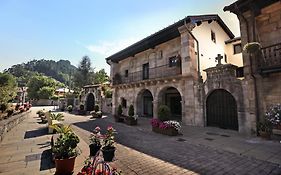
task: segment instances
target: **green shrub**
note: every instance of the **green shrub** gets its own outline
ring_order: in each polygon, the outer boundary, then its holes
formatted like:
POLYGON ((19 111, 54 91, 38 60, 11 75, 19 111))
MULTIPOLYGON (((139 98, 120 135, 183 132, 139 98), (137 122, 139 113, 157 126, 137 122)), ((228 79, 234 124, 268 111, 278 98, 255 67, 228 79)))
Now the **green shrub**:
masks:
POLYGON ((9 108, 8 110, 7 108, 7 114, 8 116, 12 116, 13 112, 14 114, 14 109, 13 108, 9 108))
POLYGON ((6 103, 2 103, 0 106, 0 109, 3 113, 8 107, 8 105, 6 103))
POLYGON ((64 119, 64 115, 61 113, 56 113, 58 114, 48 112, 48 115, 50 115, 51 120, 63 121, 64 119))
POLYGON ((130 117, 134 116, 134 107, 135 106, 131 105, 129 107, 128 114, 129 118, 130 117))
POLYGON ((169 120, 169 119, 171 115, 171 113, 169 107, 165 105, 161 105, 158 109, 158 119, 161 121, 165 121, 169 120))
POLYGON ((94 107, 94 111, 97 112, 99 111, 99 105, 96 104, 94 107))
POLYGON ((72 112, 73 108, 72 104, 71 106, 70 104, 67 108, 68 112, 72 112))
POLYGON ((122 111, 122 106, 120 104, 118 107, 117 113, 119 116, 122 115, 123 109, 122 111))
POLYGON ((84 110, 84 105, 82 103, 79 108, 80 110, 84 110))
POLYGON ((45 115, 45 112, 43 110, 39 110, 35 113, 38 114, 39 118, 40 117, 45 115))

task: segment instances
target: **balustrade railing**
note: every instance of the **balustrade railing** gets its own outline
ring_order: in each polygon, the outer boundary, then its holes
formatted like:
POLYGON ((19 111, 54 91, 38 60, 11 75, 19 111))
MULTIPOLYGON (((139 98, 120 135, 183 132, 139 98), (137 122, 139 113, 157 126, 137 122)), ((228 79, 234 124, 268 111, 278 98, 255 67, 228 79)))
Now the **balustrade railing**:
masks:
POLYGON ((116 74, 113 79, 113 85, 122 84, 124 84, 136 82, 144 80, 148 80, 152 79, 161 78, 179 75, 181 74, 181 65, 173 66, 174 67, 169 67, 169 64, 165 65, 151 68, 148 69, 148 74, 146 74, 142 71, 138 71, 130 73, 127 76, 125 75, 116 74))
POLYGON ((278 43, 276 44, 261 48, 262 56, 258 63, 258 68, 259 68, 261 72, 272 72, 281 71, 281 43, 278 43))

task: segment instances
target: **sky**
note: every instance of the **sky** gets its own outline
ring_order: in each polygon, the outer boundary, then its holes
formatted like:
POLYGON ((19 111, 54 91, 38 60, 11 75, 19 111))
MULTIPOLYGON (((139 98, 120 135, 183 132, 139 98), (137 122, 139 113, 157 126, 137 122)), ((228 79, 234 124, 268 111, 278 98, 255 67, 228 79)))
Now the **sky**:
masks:
POLYGON ((49 59, 56 60, 65 59, 70 61, 73 65, 77 66, 83 56, 88 55, 91 59, 92 65, 96 71, 104 68, 108 73, 110 69, 106 62, 105 58, 154 33, 189 15, 218 14, 233 32, 235 36, 240 36, 239 23, 237 16, 229 12, 223 12, 223 7, 234 2, 236 0, 133 0, 30 0, 0 0, 0 72, 8 68, 13 65, 29 61, 35 59, 49 59))

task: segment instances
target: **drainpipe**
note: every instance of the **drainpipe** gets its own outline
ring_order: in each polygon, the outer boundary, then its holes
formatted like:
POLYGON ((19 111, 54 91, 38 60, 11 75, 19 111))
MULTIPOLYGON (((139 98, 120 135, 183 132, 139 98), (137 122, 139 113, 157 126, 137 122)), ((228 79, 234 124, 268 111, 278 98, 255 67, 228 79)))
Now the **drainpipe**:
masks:
MULTIPOLYGON (((256 78, 253 73, 252 59, 253 59, 252 55, 250 54, 249 56, 250 60, 249 58, 250 64, 250 74, 253 79, 254 83, 254 90, 255 98, 255 102, 256 110, 255 108, 256 116, 256 121, 259 122, 260 120, 259 109, 258 111, 259 106, 257 90, 257 82, 256 78)), ((250 42, 249 31, 249 26, 248 22, 243 14, 240 12, 238 7, 237 4, 235 5, 237 14, 241 16, 244 21, 246 25, 247 39, 248 42, 250 42)), ((253 32, 252 30, 253 34, 253 41, 257 40, 256 39, 255 34, 255 20, 253 17, 253 32)), ((255 129, 258 131, 258 128, 255 129)), ((257 133, 258 135, 258 132, 257 133)))
POLYGON ((192 31, 189 31, 186 23, 186 19, 184 22, 184 25, 189 33, 196 42, 197 46, 197 62, 198 66, 197 64, 198 70, 198 79, 200 80, 201 79, 200 66, 200 58, 199 47, 199 43, 195 36, 190 32, 192 31))

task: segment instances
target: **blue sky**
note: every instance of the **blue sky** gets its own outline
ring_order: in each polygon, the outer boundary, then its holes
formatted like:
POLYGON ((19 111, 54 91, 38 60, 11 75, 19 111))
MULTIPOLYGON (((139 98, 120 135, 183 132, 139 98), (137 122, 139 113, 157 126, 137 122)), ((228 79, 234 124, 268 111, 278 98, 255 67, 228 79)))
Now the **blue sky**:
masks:
POLYGON ((11 65, 29 61, 33 59, 54 59, 52 60, 66 59, 76 66, 84 55, 88 55, 91 58, 93 66, 98 70, 104 67, 108 73, 110 68, 106 63, 104 58, 173 23, 189 15, 210 14, 218 13, 236 36, 239 36, 239 24, 236 16, 228 12, 223 12, 223 7, 230 4, 236 0, 129 0, 27 0, 0 0, 0 71, 10 67, 11 65))

